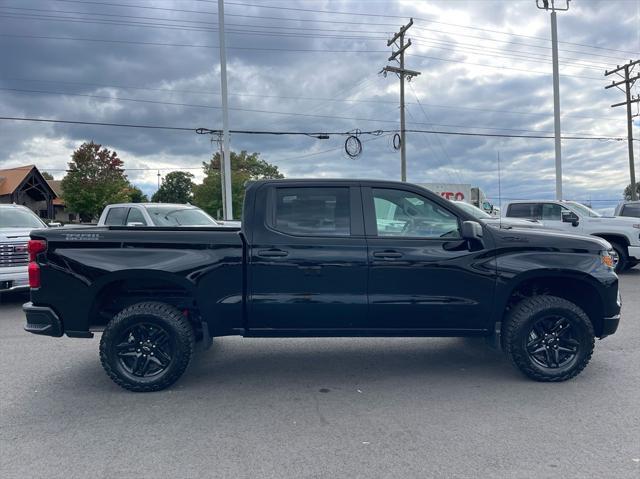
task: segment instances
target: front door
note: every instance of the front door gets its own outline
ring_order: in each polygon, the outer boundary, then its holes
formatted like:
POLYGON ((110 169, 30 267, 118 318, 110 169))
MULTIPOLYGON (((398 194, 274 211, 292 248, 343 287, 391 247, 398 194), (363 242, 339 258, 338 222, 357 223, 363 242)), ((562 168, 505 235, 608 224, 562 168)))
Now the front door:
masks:
POLYGON ((395 330, 391 334, 418 334, 422 331, 426 334, 468 333, 485 330, 489 327, 496 275, 494 260, 488 254, 491 238, 485 233, 485 245, 471 245, 460 237, 460 221, 447 201, 420 189, 407 185, 407 189, 366 186, 362 187, 369 258, 369 327, 381 330, 395 330))
POLYGON ((254 224, 249 261, 249 297, 248 335, 315 335, 348 334, 364 327, 366 316, 367 253, 364 232, 360 189, 341 182, 327 183, 320 187, 288 182, 286 186, 266 185, 256 193, 255 218, 266 218, 265 224, 254 224))

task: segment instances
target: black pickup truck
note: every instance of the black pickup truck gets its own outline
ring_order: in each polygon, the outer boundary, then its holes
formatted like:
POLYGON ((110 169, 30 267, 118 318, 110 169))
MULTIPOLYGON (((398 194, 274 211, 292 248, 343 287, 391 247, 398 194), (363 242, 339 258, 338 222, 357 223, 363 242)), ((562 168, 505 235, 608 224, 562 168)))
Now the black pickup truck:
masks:
POLYGON ((175 382, 184 372, 197 346, 207 348, 215 336, 233 335, 252 337, 419 336, 484 336, 500 348, 523 373, 538 381, 562 381, 576 376, 590 361, 596 337, 602 338, 617 331, 621 303, 608 242, 600 239, 539 230, 504 228, 479 223, 454 204, 418 186, 396 182, 359 180, 270 180, 251 183, 247 188, 241 229, 114 227, 34 231, 29 242, 31 301, 23 306, 27 318, 26 331, 37 334, 89 338, 101 330, 100 358, 106 372, 120 386, 135 391, 161 390, 175 382))

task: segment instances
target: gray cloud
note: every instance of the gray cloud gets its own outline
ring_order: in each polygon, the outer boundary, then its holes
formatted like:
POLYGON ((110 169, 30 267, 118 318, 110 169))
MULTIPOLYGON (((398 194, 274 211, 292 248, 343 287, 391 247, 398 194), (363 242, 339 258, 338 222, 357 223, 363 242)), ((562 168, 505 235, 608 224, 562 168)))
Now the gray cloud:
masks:
MULTIPOLYGON (((1 72, 0 88, 30 90, 26 92, 0 90, 2 116, 27 116, 121 123, 221 128, 217 48, 129 44, 116 41, 216 46, 219 38, 213 28, 217 19, 215 2, 178 1, 135 3, 140 6, 198 10, 199 14, 57 1, 7 2, 0 9, 0 31, 5 34, 110 40, 106 43, 6 36, 0 37, 1 72), (139 23, 168 24, 180 18, 189 29, 150 28, 139 23), (116 97, 196 106, 186 106, 115 100, 116 97), (52 18, 27 18, 25 14, 82 19, 65 22, 52 18), (10 10, 6 7, 45 9, 50 12, 10 10), (131 26, 87 22, 139 22, 131 26), (111 98, 37 93, 33 90, 111 98)), ((231 128, 235 129, 336 131, 398 128, 397 79, 378 76, 388 57, 385 38, 406 20, 399 18, 333 15, 226 5, 231 128), (265 17, 311 18, 315 22, 283 21, 265 17), (364 31, 374 39, 334 38, 354 36, 364 31), (359 24, 327 23, 321 20, 354 21, 359 24), (357 50, 371 53, 330 52, 326 50, 357 50), (297 113, 288 115, 244 110, 297 113), (310 53, 284 50, 318 50, 310 53), (250 14, 261 18, 235 17, 250 14), (256 35, 261 30, 274 35, 256 35)), ((423 72, 407 89, 408 128, 522 134, 553 131, 551 77, 550 72, 550 42, 526 36, 549 38, 548 16, 528 1, 322 2, 271 2, 265 5, 416 17, 408 66, 423 72), (451 26, 467 23, 471 26, 514 33, 510 35, 451 26)), ((605 90, 604 67, 622 63, 640 51, 634 1, 573 1, 570 12, 559 14, 560 39, 574 44, 561 44, 563 132, 625 136, 624 111, 611 109, 609 104, 623 100, 619 91, 605 90)), ((498 195, 497 154, 501 156, 502 197, 552 197, 554 189, 553 141, 409 134, 407 146, 410 181, 462 181, 481 185, 490 195, 498 195)), ((215 147, 207 137, 183 132, 1 122, 0 127, 0 165, 32 162, 50 169, 63 169, 74 147, 90 138, 119 151, 128 168, 197 167, 209 158, 215 147)), ((260 152, 265 159, 278 165, 289 176, 322 176, 398 178, 399 158, 388 137, 366 138, 363 156, 353 161, 342 152, 343 139, 317 140, 301 137, 232 136, 233 148, 260 152)), ((625 142, 565 140, 563 144, 565 190, 570 198, 593 199, 596 206, 610 206, 601 200, 617 198, 629 180, 625 142)), ((130 178, 150 193, 155 188, 155 172, 129 171, 130 178)))

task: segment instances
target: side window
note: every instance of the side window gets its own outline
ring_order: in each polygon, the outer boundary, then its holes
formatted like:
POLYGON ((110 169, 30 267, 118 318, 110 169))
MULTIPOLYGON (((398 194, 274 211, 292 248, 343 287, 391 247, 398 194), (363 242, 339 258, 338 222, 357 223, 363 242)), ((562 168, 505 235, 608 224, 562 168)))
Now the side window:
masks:
POLYGON ((515 203, 510 205, 509 204, 507 215, 509 217, 531 219, 542 219, 541 208, 541 204, 531 203, 515 203))
POLYGON ((313 236, 350 236, 350 191, 348 187, 330 187, 310 188, 301 187, 299 188, 276 188, 275 209, 271 226, 281 232, 294 235, 313 236))
POLYGON ((635 217, 640 217, 640 204, 628 204, 623 206, 620 216, 635 217))
POLYGON ((563 210, 568 211, 561 206, 556 204, 546 203, 542 205, 542 220, 561 221, 562 219, 561 215, 563 210))
POLYGON ((400 190, 373 188, 373 197, 378 237, 385 237, 442 238, 456 238, 460 237, 458 217, 428 199, 413 193, 400 190))
POLYGON ((145 225, 147 224, 141 211, 136 207, 131 207, 129 211, 129 213, 127 217, 126 224, 135 223, 142 223, 140 224, 145 225))
POLYGON ((105 220, 105 226, 122 226, 125 224, 125 220, 127 213, 128 208, 122 207, 115 207, 108 210, 107 216, 105 220))

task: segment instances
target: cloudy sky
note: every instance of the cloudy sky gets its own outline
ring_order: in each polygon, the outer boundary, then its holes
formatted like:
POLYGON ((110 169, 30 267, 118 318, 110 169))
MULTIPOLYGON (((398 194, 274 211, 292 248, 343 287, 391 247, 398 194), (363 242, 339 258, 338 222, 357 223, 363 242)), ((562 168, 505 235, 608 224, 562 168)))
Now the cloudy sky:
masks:
MULTIPOLYGON (((231 130, 315 131, 392 130, 399 128, 399 80, 379 74, 391 51, 385 40, 412 16, 415 21, 407 36, 413 41, 407 55, 407 68, 423 72, 406 87, 407 129, 506 135, 554 135, 549 14, 536 8, 535 0, 388 0, 233 0, 225 3, 231 130)), ((217 0, 0 0, 0 116, 195 128, 221 128, 217 0)), ((604 70, 640 57, 640 0, 572 0, 569 12, 558 13, 563 135, 626 137, 625 109, 609 107, 624 98, 617 89, 605 90, 604 70)), ((83 141, 93 140, 116 150, 125 162, 129 178, 149 194, 156 190, 157 172, 188 168, 201 179, 199 167, 217 147, 208 136, 182 131, 0 121, 0 168, 33 163, 61 178, 72 151, 83 141)), ((481 186, 494 201, 498 200, 498 154, 501 159, 501 198, 553 198, 555 189, 554 140, 414 133, 407 140, 408 180, 414 182, 463 182, 481 186)), ((235 134, 231 140, 233 150, 256 151, 290 177, 358 177, 400 179, 400 162, 389 135, 363 136, 364 152, 355 160, 344 155, 344 137, 334 136, 327 140, 288 136, 255 136, 235 134)), ((597 209, 611 209, 629 180, 626 140, 563 140, 564 191, 567 199, 590 200, 597 209)))

